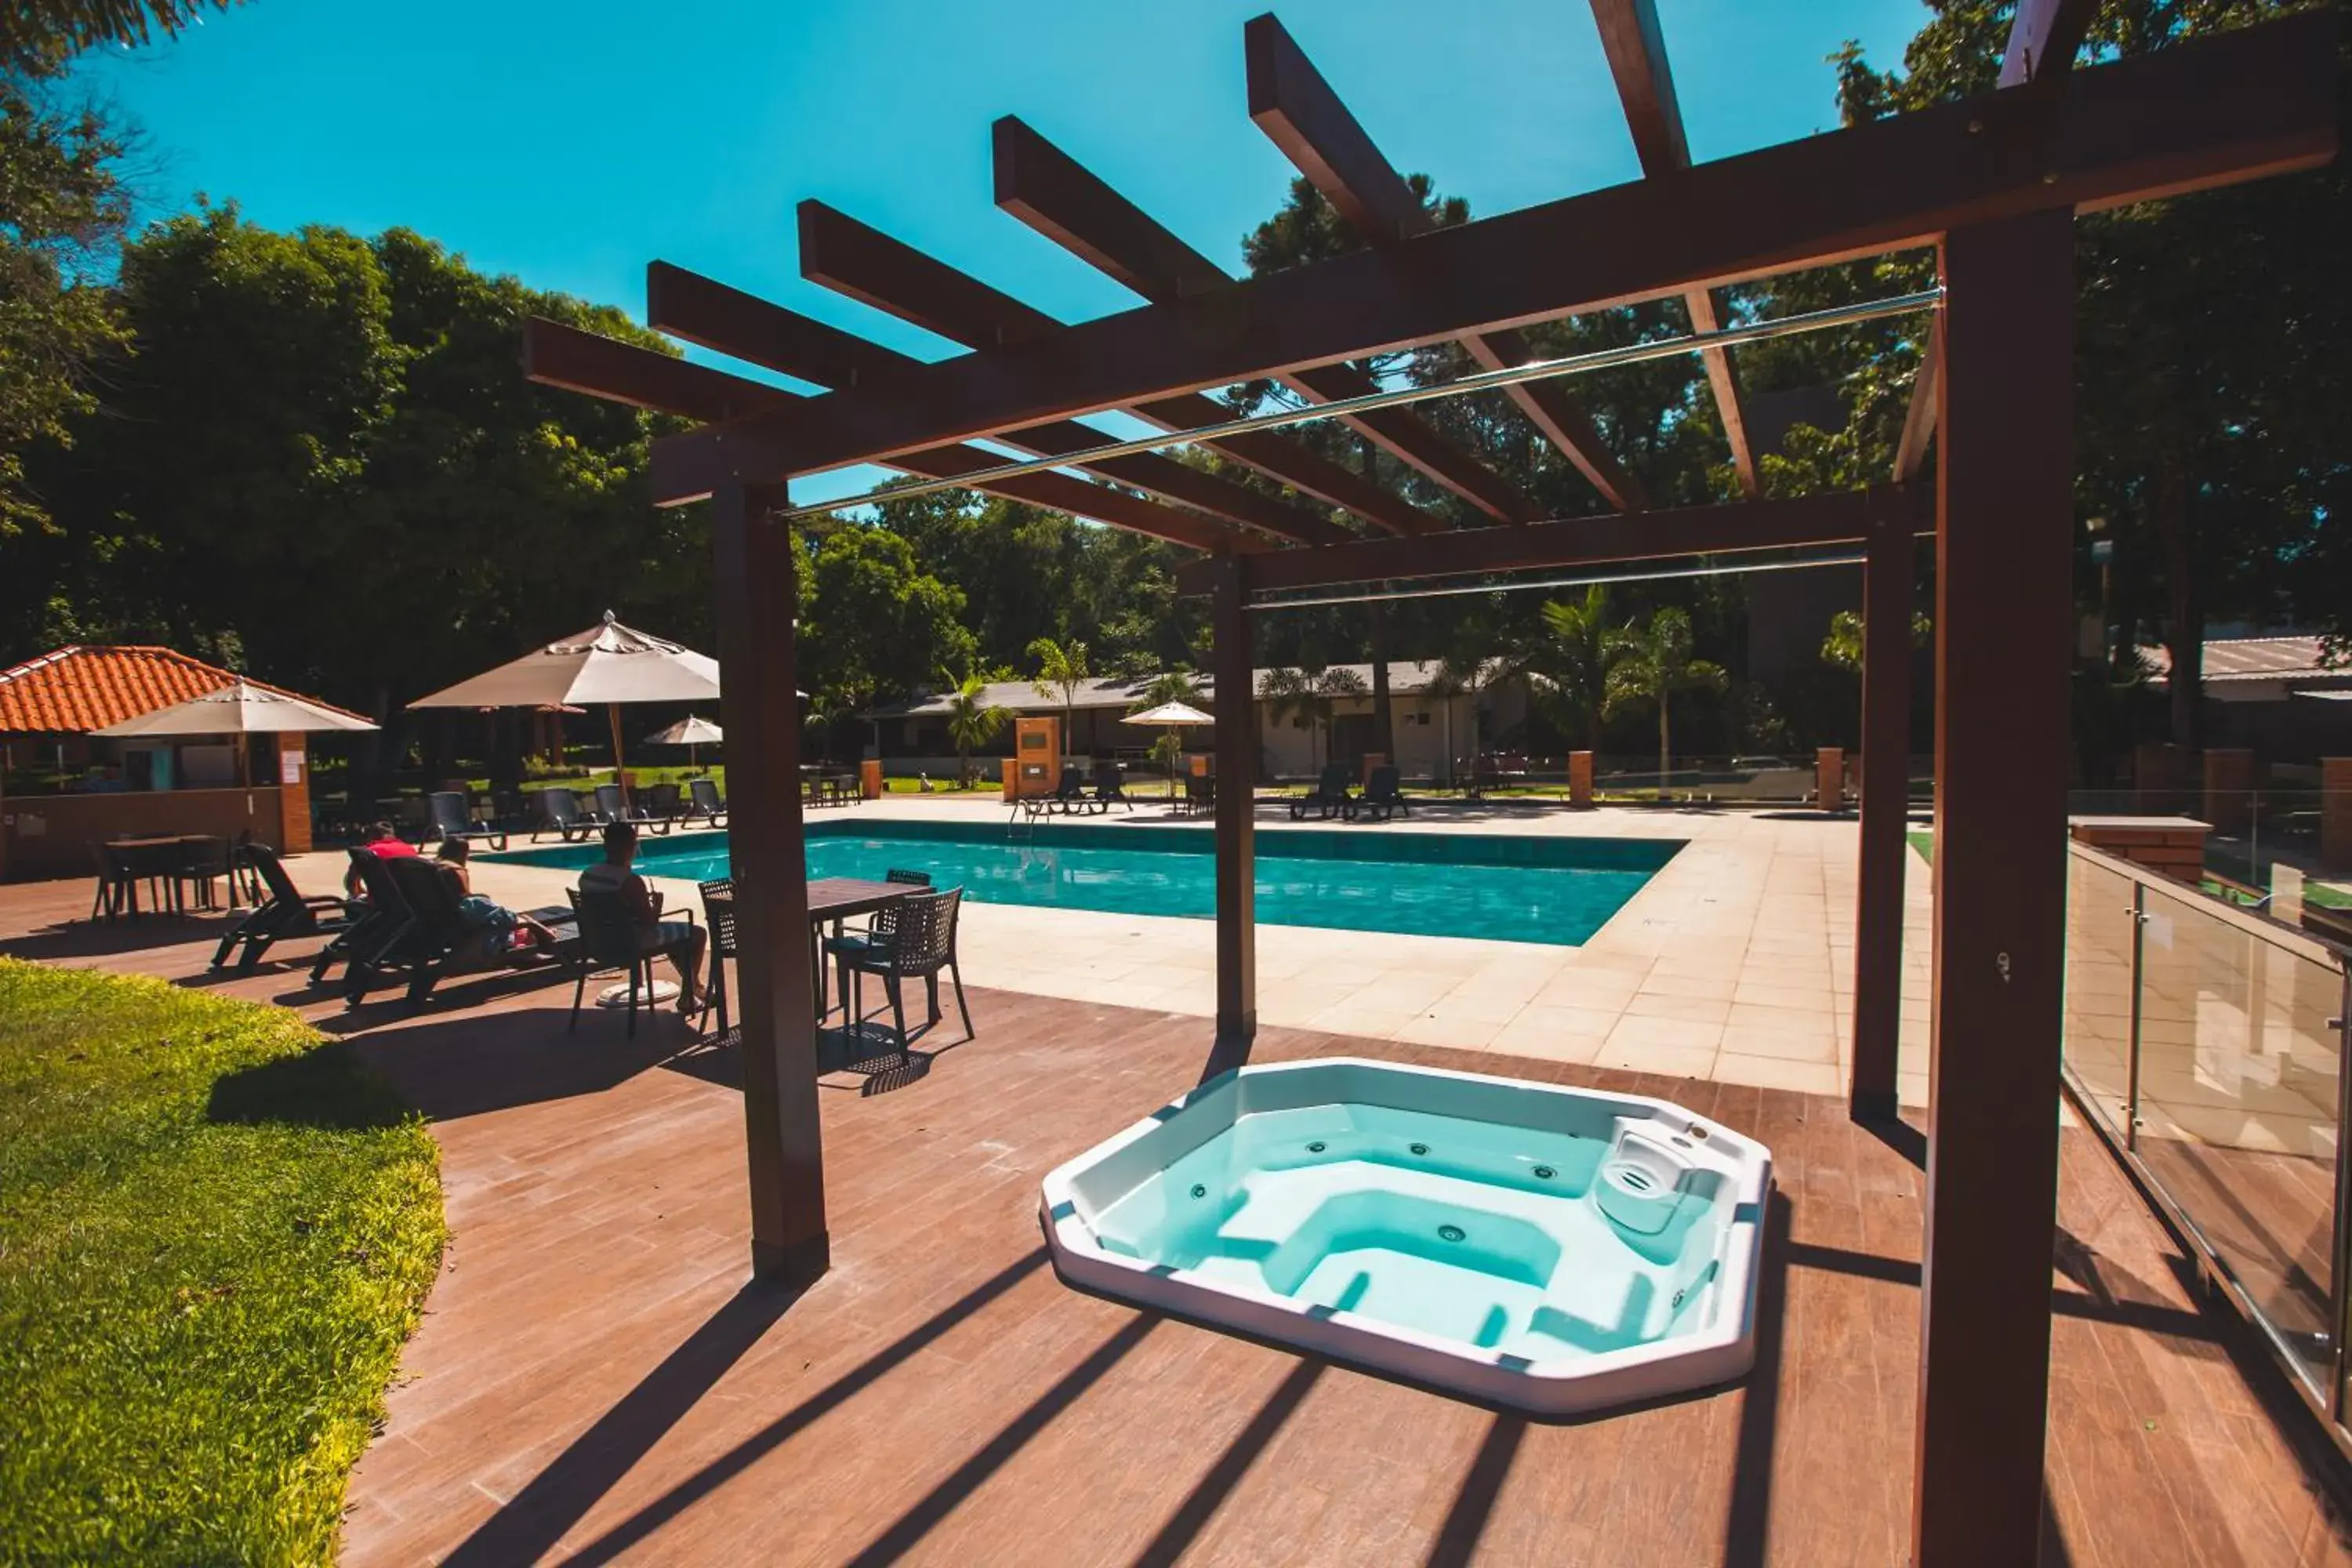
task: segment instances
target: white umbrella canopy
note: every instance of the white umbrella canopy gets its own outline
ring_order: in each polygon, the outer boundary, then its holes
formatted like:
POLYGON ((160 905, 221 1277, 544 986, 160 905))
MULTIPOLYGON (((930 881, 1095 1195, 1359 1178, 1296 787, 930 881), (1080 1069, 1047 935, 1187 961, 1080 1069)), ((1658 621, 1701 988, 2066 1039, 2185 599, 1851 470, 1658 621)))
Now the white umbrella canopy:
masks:
POLYGON ((603 704, 607 708, 616 774, 625 794, 627 779, 622 752, 618 706, 625 702, 712 701, 721 695, 718 661, 678 644, 622 625, 608 609, 600 626, 547 645, 509 663, 409 703, 410 708, 603 704))
POLYGON ((698 716, 691 716, 647 737, 647 744, 682 744, 690 746, 721 742, 724 737, 721 726, 698 716))
POLYGON ((651 701, 709 701, 721 694, 718 661, 675 642, 624 626, 608 610, 601 624, 575 636, 552 642, 506 664, 409 703, 410 708, 535 706, 548 702, 588 706, 651 701))
POLYGON ((1181 701, 1170 701, 1126 717, 1121 721, 1126 723, 1159 727, 1174 727, 1213 724, 1213 716, 1181 701))
POLYGON ((108 739, 154 736, 375 731, 374 723, 303 699, 239 679, 215 691, 91 732, 108 739))

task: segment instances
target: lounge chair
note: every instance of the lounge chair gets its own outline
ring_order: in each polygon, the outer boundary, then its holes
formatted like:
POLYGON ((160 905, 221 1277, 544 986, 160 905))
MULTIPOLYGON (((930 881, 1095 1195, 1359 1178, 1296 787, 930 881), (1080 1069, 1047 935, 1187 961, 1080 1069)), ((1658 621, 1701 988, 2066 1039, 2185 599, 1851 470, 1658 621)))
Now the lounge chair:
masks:
POLYGON ((604 825, 606 818, 599 812, 583 806, 576 793, 570 788, 551 786, 537 792, 541 819, 531 830, 531 842, 537 843, 542 832, 556 832, 566 843, 593 836, 604 825))
POLYGON ((670 820, 654 817, 642 804, 631 803, 620 784, 597 784, 594 792, 598 815, 607 823, 625 821, 658 834, 666 834, 673 825, 670 820))
POLYGON ((308 981, 313 986, 323 984, 335 964, 353 962, 390 940, 410 918, 385 869, 385 860, 362 847, 350 848, 351 879, 358 884, 362 898, 350 903, 351 920, 316 956, 308 981))
POLYGON ((1388 822, 1399 810, 1410 816, 1411 805, 1401 792, 1399 769, 1393 766, 1381 766, 1372 769, 1362 793, 1349 802, 1343 810, 1348 820, 1354 820, 1360 814, 1373 821, 1388 822))
POLYGON ((1325 766, 1315 787, 1306 795, 1293 798, 1289 803, 1289 816, 1293 821, 1302 820, 1311 810, 1324 819, 1348 809, 1353 798, 1348 788, 1349 767, 1343 763, 1331 763, 1325 766))
MULTIPOLYGON (((889 1001, 898 1054, 905 1055, 918 1037, 940 1020, 939 974, 944 969, 951 978, 967 1039, 975 1037, 960 974, 956 949, 956 931, 962 889, 957 888, 941 892, 909 896, 894 905, 895 925, 889 944, 849 962, 852 975, 874 974, 883 979, 889 1001), (927 984, 928 1020, 922 1030, 910 1034, 907 1026, 903 996, 905 982, 919 977, 927 984)), ((866 1021, 853 1005, 849 1026, 857 1031, 866 1021)))
POLYGON ((1125 805, 1130 812, 1134 809, 1133 804, 1123 789, 1123 771, 1118 763, 1103 763, 1096 768, 1091 784, 1091 791, 1086 804, 1087 810, 1107 814, 1111 805, 1115 803, 1125 805))
POLYGON ((466 795, 456 790, 433 793, 427 799, 433 829, 437 837, 487 841, 493 850, 504 850, 509 843, 507 834, 501 829, 493 827, 475 815, 466 795))
POLYGON ((405 973, 409 1003, 422 1003, 441 979, 458 974, 582 960, 577 932, 567 935, 560 929, 566 917, 548 911, 532 911, 532 918, 559 931, 554 946, 493 950, 490 932, 463 918, 457 880, 435 861, 411 857, 381 861, 384 882, 400 907, 392 933, 367 953, 354 955, 345 980, 345 1005, 355 1008, 387 974, 405 973))
POLYGON ((688 823, 701 821, 715 828, 725 826, 728 808, 716 782, 709 778, 697 778, 688 782, 689 799, 682 819, 688 823))
POLYGON ((226 966, 233 952, 238 952, 237 971, 249 973, 270 946, 283 939, 340 932, 352 923, 356 912, 349 901, 338 897, 304 895, 294 886, 275 850, 256 843, 246 851, 268 890, 268 899, 224 936, 209 966, 215 972, 226 966))
POLYGON ((1212 777, 1187 773, 1182 780, 1182 809, 1188 815, 1198 815, 1213 811, 1215 804, 1214 781, 1212 777))
POLYGON ((685 818, 686 813, 680 786, 673 782, 648 785, 638 794, 643 811, 652 819, 668 826, 675 826, 685 818))
POLYGON ((1087 805, 1087 780, 1084 774, 1073 770, 1063 773, 1055 789, 1045 794, 1020 796, 1015 804, 1024 815, 1031 817, 1059 813, 1068 815, 1081 812, 1087 805))

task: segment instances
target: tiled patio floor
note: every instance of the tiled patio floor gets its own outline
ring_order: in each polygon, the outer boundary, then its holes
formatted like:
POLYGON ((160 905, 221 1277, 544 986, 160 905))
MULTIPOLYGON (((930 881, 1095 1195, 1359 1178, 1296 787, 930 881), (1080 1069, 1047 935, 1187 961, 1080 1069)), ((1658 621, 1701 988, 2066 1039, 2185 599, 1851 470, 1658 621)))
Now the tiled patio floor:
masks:
MULTIPOLYGON (((1033 1206, 1042 1172, 1193 1080, 1208 1044, 1198 1017, 980 989, 972 999, 980 1036, 900 1079, 832 1079, 824 1103, 835 1270, 797 1300, 746 1284, 741 1110, 727 1053, 693 1050, 669 1016, 626 1043, 609 1015, 563 1032, 568 987, 477 979, 452 984, 424 1013, 304 1005, 328 1027, 349 1032, 436 1120, 455 1242, 376 1442, 354 1479, 343 1558, 352 1563, 583 1562, 1069 1563, 1173 1562, 1880 1564, 1901 1560, 1914 1394, 1921 1179, 1906 1153, 1853 1128, 1837 1101, 1780 1090, 1276 1028, 1262 1036, 1261 1058, 1343 1050, 1661 1093, 1768 1142, 1779 1161, 1758 1373, 1744 1386, 1567 1426, 1535 1425, 1074 1293, 1045 1267, 1033 1206)), ((2048 1562, 2107 1565, 2350 1563, 2352 1548, 2273 1423, 2221 1326, 2182 1287, 2185 1266, 2086 1132, 2068 1131, 2058 1235, 2048 1562)), ((0 952, 192 976, 205 955, 203 933, 47 927, 87 910, 87 887, 0 888, 0 952)), ((227 983, 231 994, 303 1001, 298 969, 227 983)))

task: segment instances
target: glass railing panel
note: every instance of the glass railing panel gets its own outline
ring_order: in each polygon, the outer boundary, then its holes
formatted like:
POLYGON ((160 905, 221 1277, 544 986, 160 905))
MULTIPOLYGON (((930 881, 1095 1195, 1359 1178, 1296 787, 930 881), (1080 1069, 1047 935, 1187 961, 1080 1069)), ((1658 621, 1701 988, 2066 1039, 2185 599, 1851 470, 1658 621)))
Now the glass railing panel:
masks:
POLYGON ((2329 1376, 2340 1062, 2336 1020, 2343 1005, 2343 980, 2337 968, 2215 912, 2202 900, 2151 883, 2144 888, 2141 939, 2137 1154, 2154 1178, 2231 1274, 2316 1388, 2326 1388, 2329 1376))
POLYGON ((2082 1095, 2119 1142, 2129 1124, 2129 1060, 2132 994, 2135 880, 2081 855, 2069 856, 2070 875, 2063 1047, 2064 1060, 2082 1095))

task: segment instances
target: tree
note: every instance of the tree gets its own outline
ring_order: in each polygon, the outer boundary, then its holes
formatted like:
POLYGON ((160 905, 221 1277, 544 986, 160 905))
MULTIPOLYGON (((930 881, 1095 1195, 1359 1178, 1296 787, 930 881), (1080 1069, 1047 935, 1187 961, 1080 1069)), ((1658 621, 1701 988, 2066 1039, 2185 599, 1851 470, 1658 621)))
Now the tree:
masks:
POLYGON ((1041 697, 1061 696, 1063 714, 1062 744, 1066 752, 1072 745, 1072 718, 1075 691, 1092 678, 1088 666, 1087 643, 1071 637, 1061 641, 1041 637, 1029 645, 1027 652, 1039 664, 1034 688, 1041 697))
POLYGON ((20 0, 0 11, 0 70, 16 73, 56 70, 73 55, 108 43, 126 49, 149 43, 152 32, 173 37, 206 13, 228 9, 232 0, 20 0))
POLYGON ((1563 734, 1581 729, 1588 751, 1600 751, 1600 727, 1607 698, 1608 649, 1606 645, 1611 598, 1606 584, 1592 584, 1578 601, 1547 601, 1542 607, 1542 630, 1525 658, 1528 671, 1538 679, 1530 683, 1537 701, 1563 734))
POLYGON ((1671 764, 1669 709, 1675 692, 1688 690, 1722 690, 1728 679, 1722 667, 1693 657, 1692 627, 1687 611, 1670 605, 1654 612, 1646 628, 1617 627, 1608 633, 1604 641, 1610 656, 1604 710, 1609 716, 1647 703, 1656 704, 1659 730, 1659 792, 1663 798, 1671 764))
POLYGON ((970 670, 959 679, 950 675, 947 727, 950 737, 957 751, 960 785, 968 789, 973 782, 970 753, 993 741, 1013 716, 1011 710, 987 701, 988 679, 981 671, 970 670))
MULTIPOLYGON (((1828 634, 1822 646, 1820 656, 1823 664, 1858 675, 1864 668, 1864 623, 1859 612, 1845 610, 1835 613, 1830 622, 1828 634)), ((1932 621, 1924 612, 1913 612, 1910 646, 1916 649, 1927 646, 1932 635, 1932 621)))
POLYGON ((1269 703, 1269 717, 1277 723, 1286 720, 1310 735, 1310 764, 1317 764, 1318 736, 1327 737, 1322 754, 1328 756, 1328 734, 1339 699, 1361 695, 1367 688, 1363 678, 1347 667, 1328 667, 1313 670, 1285 667, 1269 669, 1260 679, 1259 696, 1269 703))
POLYGON ((908 541, 889 530, 860 522, 838 525, 816 542, 803 604, 801 630, 809 686, 856 709, 910 694, 939 670, 971 669, 977 661, 973 637, 957 620, 965 602, 961 592, 919 570, 908 541))

